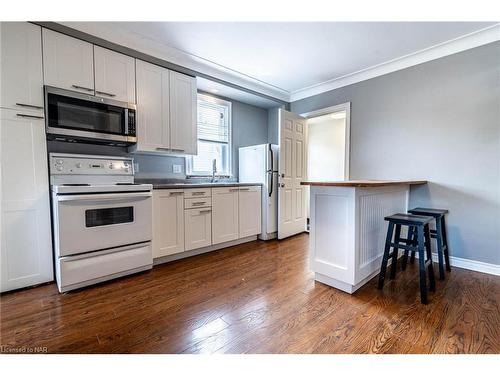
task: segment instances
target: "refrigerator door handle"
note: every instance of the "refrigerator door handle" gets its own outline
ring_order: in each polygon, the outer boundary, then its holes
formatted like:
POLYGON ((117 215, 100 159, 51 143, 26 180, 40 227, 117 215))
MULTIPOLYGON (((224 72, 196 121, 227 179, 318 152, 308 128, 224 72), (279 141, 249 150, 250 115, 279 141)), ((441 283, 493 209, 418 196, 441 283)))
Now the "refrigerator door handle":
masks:
POLYGON ((271 197, 273 192, 273 180, 274 178, 272 170, 271 172, 268 172, 268 176, 270 176, 270 178, 269 191, 268 196, 271 197))
POLYGON ((270 158, 270 171, 273 172, 274 170, 273 161, 274 157, 272 148, 272 144, 269 144, 270 158))

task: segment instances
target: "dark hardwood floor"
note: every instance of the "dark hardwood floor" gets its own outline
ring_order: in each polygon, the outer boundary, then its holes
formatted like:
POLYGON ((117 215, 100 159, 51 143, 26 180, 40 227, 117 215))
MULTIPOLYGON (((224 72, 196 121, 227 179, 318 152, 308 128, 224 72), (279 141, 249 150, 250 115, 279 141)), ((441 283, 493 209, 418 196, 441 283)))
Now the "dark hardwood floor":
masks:
POLYGON ((417 266, 412 265, 404 272, 399 271, 396 280, 389 280, 382 291, 376 290, 376 278, 352 296, 314 281, 308 267, 308 236, 304 234, 283 241, 253 242, 156 267, 151 271, 65 294, 58 294, 55 283, 1 295, 1 344, 4 353, 16 348, 45 348, 50 353, 374 353, 500 353, 500 277, 454 268, 445 281, 438 281, 436 293, 430 293, 429 305, 421 305, 419 301, 417 266))

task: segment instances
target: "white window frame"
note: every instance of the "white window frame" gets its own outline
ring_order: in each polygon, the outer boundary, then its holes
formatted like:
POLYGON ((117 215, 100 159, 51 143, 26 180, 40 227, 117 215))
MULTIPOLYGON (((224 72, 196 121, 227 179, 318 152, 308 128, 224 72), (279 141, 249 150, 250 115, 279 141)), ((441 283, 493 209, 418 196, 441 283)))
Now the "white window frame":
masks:
MULTIPOLYGON (((227 106, 228 110, 228 174, 221 174, 218 170, 215 176, 222 177, 233 177, 232 164, 232 102, 201 92, 198 92, 197 97, 197 102, 200 97, 205 101, 220 105, 227 106)), ((186 157, 186 175, 189 177, 205 177, 210 176, 211 178, 211 173, 207 174, 206 172, 197 172, 193 171, 193 156, 191 155, 186 157)), ((196 141, 198 144, 198 133, 196 141)))

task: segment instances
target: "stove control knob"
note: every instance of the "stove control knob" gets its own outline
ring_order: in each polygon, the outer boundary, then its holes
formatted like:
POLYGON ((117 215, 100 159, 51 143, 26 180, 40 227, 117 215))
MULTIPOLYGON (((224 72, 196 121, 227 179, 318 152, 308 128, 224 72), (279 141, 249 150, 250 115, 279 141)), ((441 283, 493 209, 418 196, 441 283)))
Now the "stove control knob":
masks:
POLYGON ((77 163, 76 166, 78 168, 82 168, 82 163, 77 163))
POLYGON ((56 169, 58 170, 56 171, 62 171, 63 170, 63 166, 61 165, 57 165, 56 169))
POLYGON ((114 169, 114 164, 112 163, 109 164, 109 169, 114 169))
POLYGON ((56 162, 57 165, 61 165, 65 162, 61 159, 57 159, 56 162))

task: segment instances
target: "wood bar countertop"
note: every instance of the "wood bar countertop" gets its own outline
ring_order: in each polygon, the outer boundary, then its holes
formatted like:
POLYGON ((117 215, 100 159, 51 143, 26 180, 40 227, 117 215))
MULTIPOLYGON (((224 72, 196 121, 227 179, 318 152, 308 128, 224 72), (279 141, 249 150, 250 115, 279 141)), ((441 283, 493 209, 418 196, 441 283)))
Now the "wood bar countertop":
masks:
POLYGON ((427 180, 402 180, 398 181, 394 180, 348 180, 346 181, 331 181, 323 182, 305 181, 301 182, 301 185, 315 186, 334 187, 378 187, 385 186, 408 185, 420 185, 427 184, 427 180))

